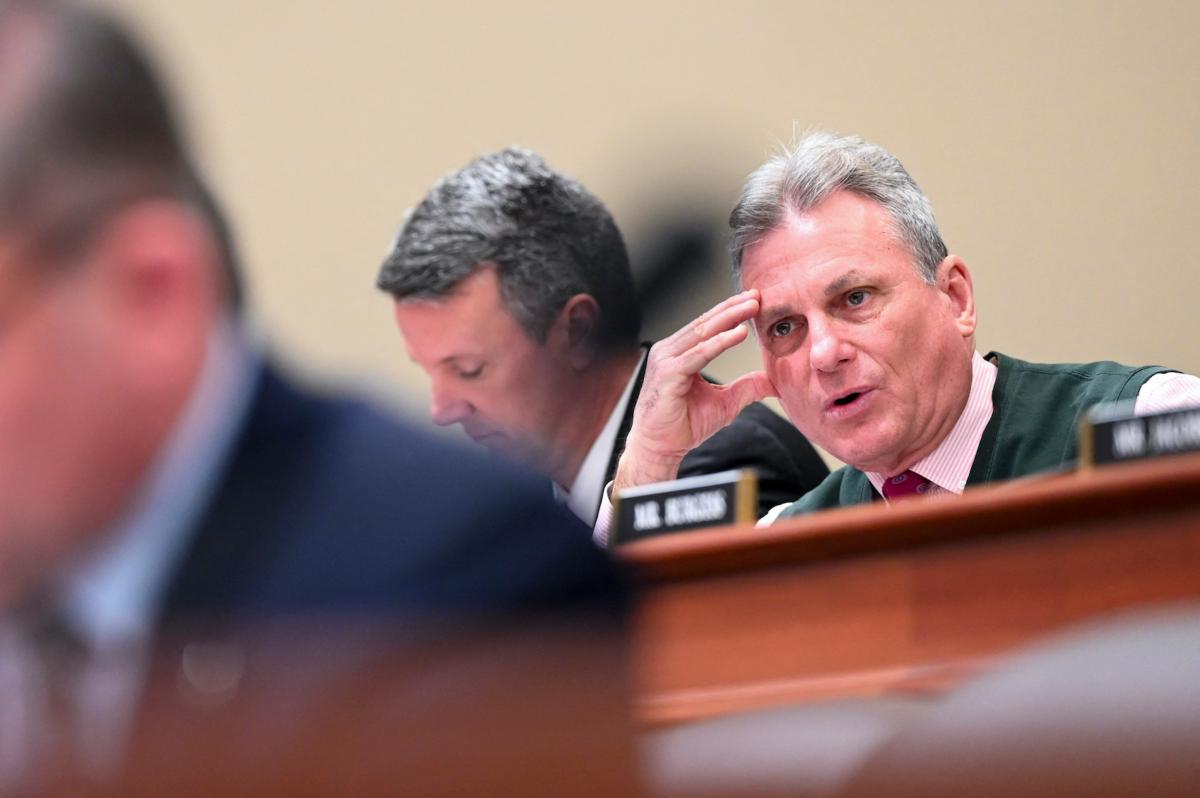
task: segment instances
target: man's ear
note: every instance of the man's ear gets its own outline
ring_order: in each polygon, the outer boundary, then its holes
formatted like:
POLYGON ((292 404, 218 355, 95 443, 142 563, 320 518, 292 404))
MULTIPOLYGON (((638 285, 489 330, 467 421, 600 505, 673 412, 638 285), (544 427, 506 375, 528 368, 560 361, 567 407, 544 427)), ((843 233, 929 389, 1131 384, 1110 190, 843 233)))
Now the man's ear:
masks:
POLYGON ((578 371, 586 370, 594 362, 597 352, 597 338, 600 310, 595 298, 587 294, 576 294, 569 298, 560 311, 552 327, 550 334, 554 343, 567 357, 572 367, 578 371))
POLYGON ((973 291, 973 281, 966 263, 957 255, 949 255, 938 265, 937 288, 946 295, 957 328, 964 339, 968 339, 974 336, 977 323, 973 291))

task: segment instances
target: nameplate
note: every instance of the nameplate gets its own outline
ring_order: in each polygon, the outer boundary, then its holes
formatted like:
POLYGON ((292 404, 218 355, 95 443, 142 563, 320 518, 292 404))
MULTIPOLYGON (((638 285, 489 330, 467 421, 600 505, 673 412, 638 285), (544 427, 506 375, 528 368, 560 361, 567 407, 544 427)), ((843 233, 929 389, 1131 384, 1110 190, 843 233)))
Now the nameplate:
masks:
POLYGON ((695 529, 756 521, 757 501, 757 476, 753 470, 743 469, 681 479, 632 488, 620 492, 614 499, 615 528, 612 541, 617 544, 653 536, 695 529))
POLYGON ((1190 452, 1200 451, 1200 406, 1138 417, 1133 415, 1130 402, 1096 406, 1090 411, 1083 424, 1080 437, 1080 461, 1083 466, 1120 462, 1190 452))

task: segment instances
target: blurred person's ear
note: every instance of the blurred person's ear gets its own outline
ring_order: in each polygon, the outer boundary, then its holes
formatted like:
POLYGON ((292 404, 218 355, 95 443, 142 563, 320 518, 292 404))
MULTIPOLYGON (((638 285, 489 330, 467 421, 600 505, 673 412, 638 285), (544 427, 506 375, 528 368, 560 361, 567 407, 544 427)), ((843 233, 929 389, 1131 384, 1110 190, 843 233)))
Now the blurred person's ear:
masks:
POLYGON ((187 206, 170 200, 152 200, 133 204, 114 215, 94 239, 88 259, 102 290, 104 321, 129 366, 129 378, 159 384, 164 380, 190 380, 203 358, 207 337, 220 304, 217 256, 210 232, 199 216, 187 206))
POLYGON ((578 371, 586 370, 595 361, 597 350, 597 338, 599 318, 599 307, 595 298, 587 294, 576 294, 568 299, 560 311, 551 328, 548 338, 550 343, 566 354, 572 368, 578 371))

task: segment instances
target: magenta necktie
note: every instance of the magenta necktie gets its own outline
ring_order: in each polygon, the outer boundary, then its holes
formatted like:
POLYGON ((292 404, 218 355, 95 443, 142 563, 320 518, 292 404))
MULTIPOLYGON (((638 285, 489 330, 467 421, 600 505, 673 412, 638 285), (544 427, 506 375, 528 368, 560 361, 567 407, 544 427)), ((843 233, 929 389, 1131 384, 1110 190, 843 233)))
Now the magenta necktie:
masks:
POLYGON ((893 501, 922 495, 926 493, 932 483, 924 477, 909 469, 900 474, 885 480, 882 486, 882 494, 889 501, 893 501))

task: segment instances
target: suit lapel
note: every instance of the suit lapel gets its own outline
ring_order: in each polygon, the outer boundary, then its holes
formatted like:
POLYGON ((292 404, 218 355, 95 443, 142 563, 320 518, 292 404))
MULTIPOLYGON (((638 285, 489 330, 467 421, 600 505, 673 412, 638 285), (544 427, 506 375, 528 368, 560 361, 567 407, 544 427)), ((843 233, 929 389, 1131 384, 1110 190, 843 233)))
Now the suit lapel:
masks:
POLYGON ((625 447, 625 443, 632 424, 634 411, 641 391, 648 362, 649 343, 642 343, 641 348, 644 354, 640 361, 635 381, 619 428, 605 473, 605 484, 612 481, 614 477, 619 458, 625 447))
POLYGON ((271 556, 283 526, 278 516, 281 511, 273 488, 287 480, 290 466, 287 445, 289 439, 300 445, 298 430, 302 428, 306 412, 302 399, 265 364, 260 374, 251 407, 217 487, 193 534, 192 542, 169 582, 160 619, 166 623, 180 613, 218 611, 241 600, 245 581, 271 556))

